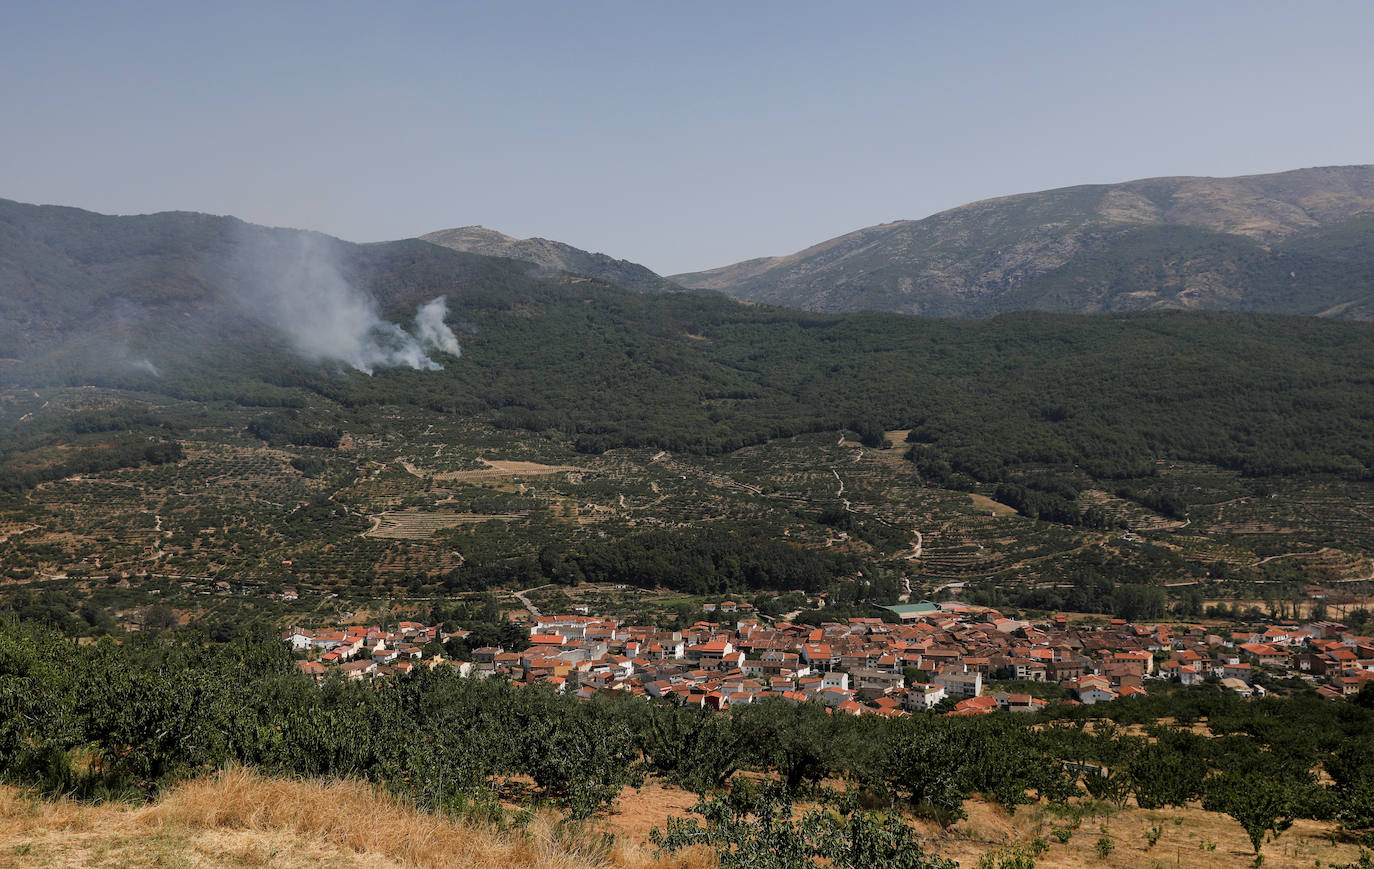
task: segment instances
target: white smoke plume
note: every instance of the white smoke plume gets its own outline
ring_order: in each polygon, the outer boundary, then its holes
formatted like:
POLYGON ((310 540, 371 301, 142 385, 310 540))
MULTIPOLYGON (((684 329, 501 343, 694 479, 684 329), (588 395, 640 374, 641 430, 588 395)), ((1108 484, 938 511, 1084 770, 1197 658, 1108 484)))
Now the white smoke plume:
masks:
POLYGON ((106 324, 109 330, 97 336, 85 331, 75 343, 82 348, 78 353, 84 364, 110 375, 133 372, 159 379, 163 377, 162 371, 149 356, 132 348, 145 342, 133 331, 136 321, 131 312, 135 308, 121 300, 116 300, 107 315, 106 324))
POLYGON ((460 356, 461 349, 454 334, 444 321, 447 315, 447 299, 441 296, 419 307, 415 318, 414 337, 420 341, 423 346, 431 347, 454 356, 460 356))
POLYGON ((447 311, 446 299, 441 296, 419 307, 412 333, 379 317, 374 301, 341 274, 335 240, 306 232, 287 237, 246 233, 240 248, 244 278, 240 283, 239 300, 261 319, 282 331, 297 352, 309 359, 342 363, 368 374, 385 367, 407 367, 419 370, 437 370, 443 367, 428 356, 431 350, 458 356, 461 351, 456 336, 444 322, 447 311))

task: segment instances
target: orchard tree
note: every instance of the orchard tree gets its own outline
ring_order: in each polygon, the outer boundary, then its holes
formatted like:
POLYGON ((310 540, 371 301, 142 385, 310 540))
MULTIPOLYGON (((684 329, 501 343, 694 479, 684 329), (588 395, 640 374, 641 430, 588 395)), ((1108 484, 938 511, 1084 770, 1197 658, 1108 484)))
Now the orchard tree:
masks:
POLYGON ((1208 780, 1203 805, 1206 810, 1225 813, 1241 824, 1250 840, 1255 854, 1258 858, 1266 833, 1275 839, 1291 826, 1297 815, 1292 794, 1284 782, 1271 779, 1253 772, 1243 773, 1228 772, 1208 780))
POLYGON ((649 707, 640 725, 641 747, 654 770, 694 792, 701 794, 723 785, 743 761, 743 736, 733 725, 729 717, 704 709, 681 709, 666 705, 655 704, 649 707))
POLYGON ((666 830, 652 830, 651 841, 662 850, 670 852, 696 845, 706 845, 715 850, 721 869, 810 869, 821 865, 846 869, 958 869, 953 861, 924 853, 913 828, 899 816, 858 811, 849 800, 830 810, 812 810, 795 819, 789 791, 780 784, 771 783, 758 787, 742 783, 727 794, 703 800, 691 809, 704 820, 668 818, 666 830))

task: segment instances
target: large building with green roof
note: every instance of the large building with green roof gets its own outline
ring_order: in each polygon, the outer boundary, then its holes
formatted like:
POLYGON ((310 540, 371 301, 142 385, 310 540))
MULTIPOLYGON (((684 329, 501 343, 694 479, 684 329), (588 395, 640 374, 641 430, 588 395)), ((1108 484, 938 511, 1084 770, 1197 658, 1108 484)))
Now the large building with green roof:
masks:
POLYGON ((901 604, 879 607, 895 614, 902 620, 912 620, 928 614, 941 611, 940 605, 932 601, 924 600, 917 603, 901 604))

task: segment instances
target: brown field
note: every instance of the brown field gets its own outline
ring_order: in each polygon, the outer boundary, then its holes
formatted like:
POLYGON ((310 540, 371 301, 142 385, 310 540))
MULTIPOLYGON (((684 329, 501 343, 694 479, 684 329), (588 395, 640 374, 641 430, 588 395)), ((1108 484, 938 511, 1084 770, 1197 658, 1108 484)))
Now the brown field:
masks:
POLYGON ((999 517, 1003 517, 1016 515, 1016 511, 1012 508, 983 495, 975 493, 969 494, 973 507, 980 512, 986 511, 999 517))
POLYGON ((372 516, 373 527, 363 532, 363 536, 390 539, 418 540, 428 538, 440 531, 467 524, 476 524, 490 520, 513 521, 522 518, 521 514, 480 514, 414 510, 412 511, 386 512, 372 516))
POLYGON ((478 459, 488 467, 479 469, 439 473, 433 475, 434 479, 442 481, 479 482, 507 477, 522 476, 539 476, 582 471, 587 469, 573 466, 548 465, 531 462, 478 459))
MULTIPOLYGON (((1069 829, 1075 821, 1055 814, 1044 804, 1021 807, 1011 814, 993 804, 972 799, 964 804, 969 817, 944 831, 932 822, 913 821, 921 833, 926 851, 956 860, 962 867, 973 867, 983 854, 1042 837, 1050 848, 1035 860, 1036 869, 1079 869, 1096 866, 1105 869, 1133 869, 1150 866, 1237 869, 1253 866, 1254 856, 1248 838, 1240 825, 1227 816, 1196 808, 1145 810, 1132 806, 1100 817, 1083 817, 1064 844, 1052 835, 1053 828, 1069 829), (1095 843, 1105 835, 1111 839, 1113 847, 1107 859, 1098 856, 1095 843), (1156 823, 1162 831, 1154 847, 1148 845, 1147 834, 1156 823)), ((1359 859, 1359 848, 1350 842, 1332 839, 1333 825, 1299 820, 1279 838, 1264 845, 1264 866, 1287 869, 1345 864, 1359 859)), ((695 800, 680 789, 649 785, 639 792, 625 790, 609 823, 628 838, 641 842, 670 816, 684 816, 695 800)))
POLYGON ((911 431, 908 429, 886 431, 886 437, 891 445, 886 449, 879 450, 864 448, 870 456, 890 468, 898 469, 900 473, 909 474, 913 466, 904 458, 910 444, 906 443, 906 438, 911 431))
MULTIPOLYGON (((942 835, 931 826, 933 850, 971 867, 983 853, 1042 837, 1050 848, 1034 861, 1037 869, 1078 869, 1084 867, 1127 869, 1150 866, 1207 868, 1218 867, 1251 867, 1255 861, 1250 842, 1240 825, 1227 816, 1194 808, 1149 811, 1131 807, 1107 817, 1085 817, 1064 844, 1052 835, 1053 828, 1067 829, 1073 822, 1057 816, 1042 806, 1023 807, 1010 816, 996 806, 972 801, 966 805, 970 817, 942 835), (1105 836, 1112 841, 1112 850, 1104 860, 1096 850, 1096 842, 1105 836), (1148 845, 1147 833, 1157 824, 1161 834, 1153 847, 1148 845)), ((1299 820, 1282 837, 1263 846, 1264 866, 1291 869, 1350 862, 1358 859, 1359 849, 1351 843, 1333 843, 1328 836, 1331 825, 1299 820)))

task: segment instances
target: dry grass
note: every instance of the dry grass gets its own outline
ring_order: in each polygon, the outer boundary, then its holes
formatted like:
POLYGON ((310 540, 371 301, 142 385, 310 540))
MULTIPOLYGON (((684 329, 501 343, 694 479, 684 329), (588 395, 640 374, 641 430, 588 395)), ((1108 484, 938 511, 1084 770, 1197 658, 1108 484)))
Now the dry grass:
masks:
POLYGON ((523 477, 552 475, 562 473, 584 471, 588 469, 582 467, 562 465, 549 465, 524 461, 479 459, 487 467, 480 469, 436 473, 432 475, 434 479, 442 481, 452 481, 472 483, 517 476, 523 477))
MULTIPOLYGON (((545 867, 555 869, 712 869, 715 857, 701 850, 657 858, 644 840, 649 829, 684 813, 694 798, 678 789, 656 785, 625 793, 607 828, 619 835, 610 843, 601 828, 560 825, 554 815, 539 815, 522 831, 500 831, 482 824, 430 815, 354 780, 326 783, 262 777, 244 769, 231 769, 174 789, 158 802, 148 806, 94 805, 35 799, 14 788, 0 787, 0 867, 309 867, 545 867)), ((927 849, 971 867, 986 852, 1042 837, 1050 848, 1035 860, 1040 869, 1164 867, 1248 867, 1254 861, 1246 835, 1232 819, 1196 808, 1149 811, 1133 808, 1075 821, 1041 805, 1024 807, 1011 815, 992 805, 973 799, 965 805, 970 817, 946 831, 926 822, 915 822, 927 849), (1114 843, 1110 856, 1100 858, 1093 847, 1104 834, 1114 843), (1061 842, 1052 833, 1071 827, 1069 841, 1061 842), (1158 829, 1155 845, 1148 842, 1151 829, 1158 829)), ((1331 825, 1300 820, 1276 842, 1266 842, 1264 868, 1294 869, 1352 862, 1360 853, 1354 844, 1330 839, 1331 825)))
MULTIPOLYGON (((1229 817, 1196 807, 1144 810, 1131 805, 1121 811, 1110 807, 1108 815, 1074 818, 1055 813, 1045 803, 1021 807, 1010 814, 994 804, 971 798, 964 805, 969 817, 946 830, 927 820, 912 820, 926 851, 957 861, 961 867, 973 867, 984 854, 1042 838, 1050 847, 1034 861, 1038 869, 1148 869, 1157 865, 1165 869, 1245 869, 1254 865, 1250 842, 1240 825, 1229 817), (1094 844, 1105 835, 1113 842, 1110 854, 1104 858, 1097 854, 1094 844), (1053 833, 1056 828, 1069 832, 1068 842, 1061 842, 1053 833), (1157 826, 1159 834, 1153 846, 1149 842, 1149 833, 1157 826)), ((1265 843, 1263 869, 1312 869, 1320 859, 1322 868, 1357 861, 1361 849, 1352 842, 1332 838, 1334 825, 1301 819, 1275 841, 1265 843)), ((650 785, 638 793, 627 789, 618 799, 618 811, 609 821, 631 839, 645 836, 650 828, 663 825, 668 817, 685 815, 694 798, 677 789, 650 785)))
POLYGON ((550 869, 649 869, 706 869, 715 863, 709 854, 687 854, 657 860, 643 844, 621 839, 610 844, 599 830, 559 824, 554 816, 537 816, 524 831, 503 832, 484 825, 427 814, 355 780, 326 783, 266 778, 244 769, 230 769, 213 777, 184 784, 150 806, 84 805, 64 800, 35 800, 12 788, 0 788, 0 866, 207 867, 211 866, 352 867, 546 867, 550 869))
POLYGON ((986 512, 1001 517, 1013 516, 1017 514, 1013 508, 980 494, 970 492, 970 497, 973 507, 980 512, 986 512))
MULTIPOLYGON (((1023 807, 1010 815, 995 805, 972 799, 964 805, 970 816, 942 834, 933 824, 917 824, 931 836, 930 848, 966 867, 974 865, 980 856, 992 850, 1042 838, 1050 848, 1035 860, 1036 869, 1133 869, 1156 866, 1169 869, 1241 869, 1255 865, 1250 843, 1241 826, 1229 817, 1195 807, 1148 810, 1131 807, 1101 817, 1085 817, 1078 821, 1054 814, 1044 804, 1023 807), (1104 858, 1096 852, 1096 841, 1105 836, 1113 843, 1110 853, 1104 858), (1056 828, 1069 832, 1068 842, 1060 842, 1053 832, 1056 828), (1153 827, 1159 834, 1152 846, 1148 835, 1153 827)), ((1276 841, 1265 842, 1263 869, 1310 869, 1315 866, 1343 865, 1358 859, 1359 848, 1350 842, 1331 840, 1332 825, 1299 820, 1276 841)))

